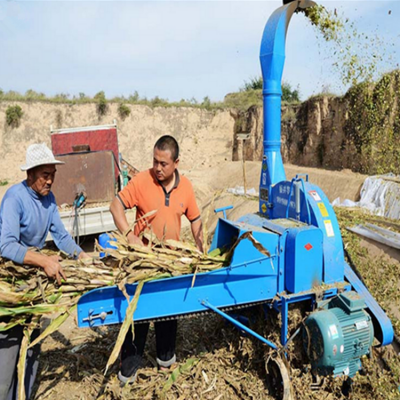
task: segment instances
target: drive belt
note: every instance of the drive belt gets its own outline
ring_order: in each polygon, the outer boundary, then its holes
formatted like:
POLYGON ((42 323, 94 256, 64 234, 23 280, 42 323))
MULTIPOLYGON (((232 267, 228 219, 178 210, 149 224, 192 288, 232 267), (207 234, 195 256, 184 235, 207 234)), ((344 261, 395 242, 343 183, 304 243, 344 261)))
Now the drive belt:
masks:
MULTIPOLYGON (((214 313, 212 310, 205 308, 204 310, 191 313, 180 314, 163 317, 149 319, 137 321, 134 321, 135 324, 155 322, 159 322, 177 320, 197 318, 198 317, 214 313)), ((223 307, 219 309, 224 312, 230 312, 234 311, 248 308, 259 305, 269 302, 266 300, 231 306, 223 307)))

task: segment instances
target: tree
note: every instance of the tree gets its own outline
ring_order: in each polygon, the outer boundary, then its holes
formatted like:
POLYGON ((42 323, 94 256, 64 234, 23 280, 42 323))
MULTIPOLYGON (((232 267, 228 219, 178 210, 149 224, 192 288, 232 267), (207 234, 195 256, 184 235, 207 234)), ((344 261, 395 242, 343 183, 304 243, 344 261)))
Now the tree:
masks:
POLYGON ((290 103, 293 102, 299 102, 300 100, 300 96, 298 86, 296 89, 292 89, 292 88, 291 84, 286 82, 282 82, 282 101, 285 101, 290 103))

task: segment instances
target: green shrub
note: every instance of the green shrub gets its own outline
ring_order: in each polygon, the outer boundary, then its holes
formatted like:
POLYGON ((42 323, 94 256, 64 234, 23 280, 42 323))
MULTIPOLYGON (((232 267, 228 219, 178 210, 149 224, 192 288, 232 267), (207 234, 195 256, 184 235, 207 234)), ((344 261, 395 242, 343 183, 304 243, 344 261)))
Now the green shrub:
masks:
POLYGON ((136 90, 133 95, 130 95, 128 100, 131 102, 135 103, 139 101, 140 99, 139 93, 136 90))
POLYGON ((204 96, 203 103, 202 101, 201 106, 207 109, 209 109, 211 106, 211 101, 209 97, 207 95, 205 98, 204 96))
POLYGON ((62 103, 70 101, 69 100, 69 94, 67 93, 59 93, 54 96, 54 101, 58 102, 62 102, 62 103))
POLYGON ((97 102, 97 112, 99 116, 103 116, 106 114, 108 107, 107 102, 104 91, 100 91, 94 96, 94 100, 98 101, 97 102))
MULTIPOLYGON (((282 82, 282 101, 289 103, 300 102, 300 96, 299 89, 292 89, 291 84, 286 82, 282 82)), ((249 82, 245 81, 244 86, 240 88, 240 92, 244 92, 259 91, 263 89, 263 80, 261 76, 257 77, 251 78, 249 82)))
POLYGON ((14 105, 16 106, 9 106, 6 110, 6 121, 7 125, 15 128, 19 126, 23 113, 22 108, 18 105, 14 105))
POLYGON ((39 93, 31 89, 30 89, 26 91, 25 96, 26 100, 28 101, 41 100, 45 100, 46 98, 45 94, 43 93, 39 93))
POLYGON ((129 116, 131 112, 130 108, 126 105, 122 103, 121 103, 118 108, 118 113, 121 118, 123 120, 129 116))
POLYGON ((6 180, 0 180, 0 186, 4 186, 8 185, 9 182, 6 180))
POLYGON ((246 82, 245 80, 244 87, 239 90, 242 91, 246 91, 263 89, 263 80, 261 76, 257 77, 251 78, 249 82, 246 82))
POLYGON ((150 100, 150 105, 153 107, 167 106, 168 105, 168 101, 163 99, 158 96, 155 96, 154 98, 150 100))
POLYGON ((292 89, 291 85, 290 84, 286 82, 282 82, 282 101, 288 102, 289 103, 300 102, 300 98, 299 91, 298 89, 292 89))

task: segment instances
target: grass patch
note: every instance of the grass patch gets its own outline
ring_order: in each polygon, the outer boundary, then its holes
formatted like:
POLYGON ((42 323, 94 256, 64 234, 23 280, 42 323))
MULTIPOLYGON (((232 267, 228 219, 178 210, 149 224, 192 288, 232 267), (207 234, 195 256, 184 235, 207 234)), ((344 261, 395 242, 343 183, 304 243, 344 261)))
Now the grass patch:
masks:
MULTIPOLYGON (((95 103, 97 112, 101 116, 108 112, 109 103, 120 103, 119 107, 128 105, 145 105, 152 108, 157 107, 185 107, 212 110, 221 110, 228 107, 224 102, 214 102, 207 96, 200 102, 194 98, 188 99, 182 99, 179 101, 172 101, 156 96, 150 99, 146 97, 141 97, 137 91, 127 97, 123 96, 119 96, 108 98, 104 91, 99 91, 94 97, 89 96, 82 92, 77 95, 72 95, 65 93, 60 93, 53 96, 47 96, 44 94, 29 90, 24 94, 12 90, 7 92, 0 90, 0 102, 9 102, 13 101, 24 102, 38 102, 75 105, 80 104, 91 104, 95 103)), ((123 107, 122 115, 127 115, 123 107)))

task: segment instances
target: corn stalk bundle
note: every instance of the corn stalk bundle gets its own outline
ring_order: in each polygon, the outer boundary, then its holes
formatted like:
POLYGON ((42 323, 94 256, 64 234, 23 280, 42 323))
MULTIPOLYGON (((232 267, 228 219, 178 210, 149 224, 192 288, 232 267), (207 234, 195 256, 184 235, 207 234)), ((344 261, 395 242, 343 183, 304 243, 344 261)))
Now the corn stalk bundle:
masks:
MULTIPOLYGON (((115 362, 129 327, 133 328, 133 316, 141 290, 145 282, 152 280, 187 274, 193 274, 192 286, 195 282, 196 274, 221 268, 229 262, 232 251, 221 254, 219 249, 209 254, 202 253, 190 244, 172 240, 160 241, 149 235, 145 236, 149 246, 130 245, 125 236, 116 234, 115 250, 107 249, 108 256, 102 261, 91 259, 74 261, 64 258, 60 263, 68 279, 58 287, 56 283, 48 278, 40 268, 18 265, 0 258, 0 317, 4 322, 0 322, 0 332, 19 325, 25 326, 18 367, 18 380, 23 382, 27 350, 57 330, 75 308, 80 296, 91 289, 111 285, 117 285, 130 302, 116 344, 105 369, 115 362), (59 314, 37 339, 30 343, 30 334, 38 325, 41 316, 49 316, 54 313, 59 314), (139 283, 135 294, 131 302, 126 293, 125 284, 139 283)), ((24 386, 22 383, 19 387, 19 398, 25 398, 24 386)), ((43 250, 43 254, 52 255, 60 253, 43 250)), ((97 244, 97 249, 104 250, 97 244)))

